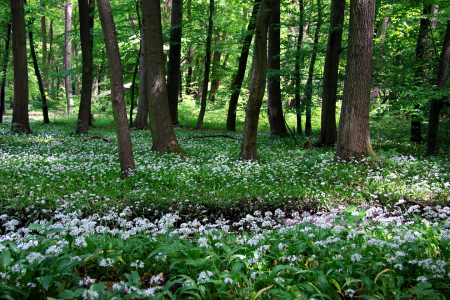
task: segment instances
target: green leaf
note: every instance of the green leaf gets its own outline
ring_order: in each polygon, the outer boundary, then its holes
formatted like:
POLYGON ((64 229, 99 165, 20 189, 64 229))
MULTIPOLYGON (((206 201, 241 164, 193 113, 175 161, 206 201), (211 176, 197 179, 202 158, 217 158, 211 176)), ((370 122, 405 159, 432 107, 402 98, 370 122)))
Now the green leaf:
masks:
POLYGON ((358 297, 369 300, 379 300, 379 298, 373 296, 365 295, 359 295, 358 297))
POLYGON ((43 229, 43 227, 39 224, 32 223, 27 227, 31 230, 42 231, 43 229))
POLYGON ((8 249, 7 251, 3 251, 0 258, 2 269, 5 273, 7 270, 6 268, 8 267, 12 260, 11 259, 11 253, 8 249))
POLYGON ((76 293, 69 290, 66 290, 62 292, 57 295, 57 298, 64 299, 72 299, 76 298, 76 293))
POLYGON ((41 276, 40 280, 42 287, 46 290, 47 290, 53 279, 53 275, 50 275, 42 277, 41 276))

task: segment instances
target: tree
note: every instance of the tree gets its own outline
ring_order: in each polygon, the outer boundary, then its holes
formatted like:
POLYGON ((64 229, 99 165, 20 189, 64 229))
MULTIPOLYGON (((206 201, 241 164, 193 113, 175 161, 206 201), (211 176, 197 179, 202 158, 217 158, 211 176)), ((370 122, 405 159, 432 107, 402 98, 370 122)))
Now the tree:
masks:
MULTIPOLYGON (((185 93, 188 95, 192 94, 191 81, 192 83, 192 66, 194 55, 194 49, 191 42, 190 42, 187 57, 188 69, 186 77, 186 88, 185 93)), ((192 10, 192 0, 188 0, 188 19, 190 22, 192 10)))
MULTIPOLYGON (((69 72, 70 66, 71 41, 69 36, 71 28, 72 14, 72 5, 70 2, 66 2, 65 7, 65 45, 63 57, 64 62, 63 65, 64 72, 69 72)), ((66 96, 67 106, 67 112, 69 116, 72 112, 73 102, 71 88, 70 77, 67 73, 64 79, 64 84, 66 96)))
POLYGON ((323 8, 321 4, 320 0, 317 1, 318 11, 318 18, 317 20, 315 34, 314 33, 313 51, 310 63, 307 82, 306 85, 306 97, 305 130, 305 136, 312 136, 311 115, 312 99, 313 85, 312 85, 314 69, 318 49, 319 45, 319 38, 320 30, 322 23, 322 10, 323 8))
POLYGON ((6 75, 8 67, 9 57, 9 49, 11 37, 11 22, 9 21, 7 25, 7 35, 5 43, 5 49, 3 55, 2 65, 0 84, 0 123, 3 123, 3 116, 5 109, 5 95, 6 75))
POLYGON ((231 88, 232 93, 230 99, 227 117, 227 121, 226 130, 231 131, 236 131, 236 113, 237 105, 241 89, 242 84, 245 74, 250 47, 253 36, 253 32, 256 26, 256 19, 258 11, 260 7, 261 0, 255 0, 255 2, 247 29, 246 35, 243 42, 239 59, 239 63, 237 72, 231 88))
POLYGON ((80 40, 82 52, 82 84, 80 101, 80 105, 77 123, 77 133, 88 133, 91 117, 91 100, 93 81, 93 36, 91 33, 94 26, 94 14, 95 4, 94 0, 78 0, 80 23, 80 40))
POLYGON ((147 80, 150 96, 149 110, 150 120, 150 126, 153 142, 152 149, 153 151, 173 153, 180 153, 181 149, 176 138, 171 119, 169 110, 166 81, 165 78, 165 59, 163 49, 163 42, 161 20, 161 12, 159 0, 142 0, 142 6, 144 30, 144 41, 146 56, 146 68, 148 72, 147 80))
POLYGON ((26 36, 25 22, 24 1, 22 0, 11 0, 11 16, 13 53, 14 75, 14 103, 12 125, 11 130, 26 133, 30 133, 31 131, 29 124, 28 107, 29 99, 28 78, 27 59, 26 36))
POLYGON ((342 105, 340 118, 336 154, 335 159, 340 159, 346 161, 353 159, 361 159, 365 156, 374 157, 375 155, 371 146, 369 128, 369 117, 370 95, 372 62, 373 46, 373 36, 375 5, 375 0, 351 0, 350 5, 350 19, 348 39, 348 48, 346 69, 342 105))
POLYGON ((282 137, 286 135, 286 127, 283 115, 283 111, 281 97, 280 74, 280 19, 280 0, 278 0, 274 6, 271 17, 269 27, 268 65, 268 82, 267 86, 268 100, 268 115, 271 134, 282 137))
POLYGON ((178 118, 178 99, 180 90, 179 89, 180 74, 181 54, 182 23, 183 0, 172 0, 171 24, 170 35, 170 44, 169 55, 168 72, 167 83, 169 107, 172 123, 175 125, 179 123, 178 118))
POLYGON ((43 82, 39 68, 36 54, 35 50, 33 37, 32 24, 30 24, 29 27, 29 41, 32 59, 35 72, 38 81, 38 85, 40 93, 43 112, 44 124, 49 124, 50 123, 48 113, 48 108, 47 104, 46 95, 43 82))
POLYGON ((299 29, 298 36, 296 44, 295 67, 294 71, 295 85, 295 101, 297 121, 297 131, 299 135, 302 135, 301 107, 302 106, 300 94, 301 85, 300 62, 301 60, 303 63, 303 58, 301 58, 301 54, 302 46, 303 41, 308 24, 305 24, 304 11, 304 7, 303 0, 299 0, 299 8, 300 12, 299 29))
POLYGON ((341 51, 342 31, 344 20, 345 0, 331 0, 330 23, 324 69, 323 74, 322 114, 321 115, 321 131, 319 139, 315 144, 316 147, 326 147, 335 145, 337 137, 336 122, 336 107, 339 65, 339 59, 341 51))
POLYGON ((111 95, 112 105, 118 142, 119 159, 123 178, 130 177, 135 175, 136 171, 132 148, 130 132, 128 126, 124 97, 123 78, 122 66, 120 56, 116 31, 110 3, 110 0, 97 0, 98 9, 106 48, 110 73, 111 89, 111 95))
MULTIPOLYGON (((429 123, 427 145, 427 155, 438 155, 438 142, 437 138, 439 123, 439 114, 443 107, 444 102, 442 98, 438 99, 434 98, 431 102, 431 106, 429 116, 429 123)), ((448 21, 445 35, 441 53, 439 60, 439 65, 437 75, 435 80, 435 84, 439 89, 443 88, 445 84, 448 66, 449 62, 450 50, 450 21, 448 21)))
POLYGON ((268 27, 273 7, 277 0, 263 0, 261 6, 257 20, 256 25, 254 52, 254 59, 255 65, 253 81, 251 87, 250 94, 247 106, 245 119, 242 145, 240 155, 244 160, 257 159, 256 145, 257 143, 257 133, 259 117, 259 114, 265 90, 267 71, 267 35, 268 27))
POLYGON ((214 0, 210 0, 210 9, 208 29, 207 37, 206 42, 206 58, 204 75, 203 82, 202 96, 201 103, 201 107, 199 115, 197 122, 196 129, 199 130, 203 128, 203 121, 206 109, 206 104, 208 88, 211 62, 211 46, 213 27, 214 5, 214 0))
POLYGON ((149 96, 150 96, 147 84, 148 80, 148 73, 146 67, 145 42, 144 38, 143 29, 141 29, 140 62, 140 77, 139 96, 137 113, 133 127, 139 129, 148 129, 149 127, 148 119, 149 115, 149 96))

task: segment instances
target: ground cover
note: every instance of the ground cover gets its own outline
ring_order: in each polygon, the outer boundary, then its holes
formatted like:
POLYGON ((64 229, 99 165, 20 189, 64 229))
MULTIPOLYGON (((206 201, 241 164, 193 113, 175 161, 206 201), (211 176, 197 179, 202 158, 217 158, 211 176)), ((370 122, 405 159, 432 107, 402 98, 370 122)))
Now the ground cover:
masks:
MULTIPOLYGON (((380 160, 345 164, 333 161, 334 148, 303 150, 300 144, 307 139, 275 138, 264 132, 258 136, 259 162, 247 162, 238 160, 239 140, 218 138, 188 139, 180 142, 185 155, 163 155, 150 152, 151 138, 149 131, 132 131, 132 138, 138 176, 121 180, 112 119, 99 116, 90 134, 103 136, 114 143, 97 139, 81 142, 86 137, 73 134, 74 118, 60 118, 47 127, 32 121, 33 135, 8 135, 8 126, 0 126, 0 204, 1 296, 26 299, 33 295, 58 299, 84 298, 89 299, 154 298, 267 298, 338 299, 356 297, 367 299, 444 299, 449 296, 450 220, 446 212, 450 195, 450 160, 445 157, 423 158, 424 145, 409 144, 401 121, 390 119, 372 124, 373 146, 380 160), (438 207, 438 212, 428 208, 424 211, 409 203, 397 204, 403 199, 413 199, 438 207)), ((240 140, 242 134, 217 131, 195 131, 179 127, 176 131, 179 140, 195 135, 226 134, 240 140)))

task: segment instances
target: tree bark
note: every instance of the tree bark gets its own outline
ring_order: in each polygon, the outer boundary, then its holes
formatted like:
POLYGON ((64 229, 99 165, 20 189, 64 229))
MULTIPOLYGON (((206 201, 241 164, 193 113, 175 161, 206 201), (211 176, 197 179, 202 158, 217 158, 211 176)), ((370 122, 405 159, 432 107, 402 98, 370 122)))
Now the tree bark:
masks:
MULTIPOLYGON (((72 4, 66 2, 65 7, 65 38, 64 61, 64 71, 67 72, 70 70, 70 63, 71 45, 71 41, 69 35, 71 27, 72 11, 72 4)), ((66 99, 67 103, 67 111, 68 115, 72 114, 73 108, 73 103, 70 78, 68 74, 64 79, 64 83, 66 99)))
POLYGON ((277 0, 272 11, 269 27, 268 65, 268 82, 267 86, 268 100, 268 116, 271 134, 282 137, 286 136, 286 127, 283 112, 281 96, 280 75, 281 70, 280 67, 280 22, 280 0, 277 0))
MULTIPOLYGON (((51 70, 52 74, 55 70, 55 61, 53 53, 52 55, 53 47, 53 20, 50 21, 49 36, 49 48, 50 52, 48 55, 48 60, 47 62, 50 69, 51 67, 51 70)), ((51 98, 56 98, 55 80, 53 76, 51 79, 51 87, 49 84, 49 89, 48 93, 50 97, 51 94, 51 98)))
POLYGON ((335 145, 337 139, 336 116, 336 107, 338 82, 339 60, 341 50, 342 30, 344 20, 345 0, 331 0, 330 24, 324 68, 323 81, 322 108, 321 121, 321 131, 319 139, 315 144, 316 147, 327 147, 335 145))
MULTIPOLYGON (((218 48, 219 48, 220 39, 221 39, 219 32, 217 32, 217 36, 215 40, 215 46, 216 50, 214 51, 213 56, 212 62, 211 79, 211 87, 209 95, 209 101, 213 103, 214 102, 215 102, 216 95, 220 78, 218 73, 219 73, 218 69, 220 68, 220 62, 222 53, 216 49, 218 48)), ((224 33, 224 37, 225 35, 227 33, 224 33)))
POLYGON ((44 124, 50 124, 48 113, 48 108, 47 104, 46 95, 42 78, 40 72, 34 45, 33 37, 33 33, 31 27, 31 23, 29 26, 29 41, 32 59, 34 68, 38 83, 38 85, 41 97, 42 108, 43 112, 44 124))
POLYGON ((133 127, 139 129, 144 130, 149 129, 148 116, 149 118, 149 98, 150 96, 147 84, 148 80, 148 74, 146 68, 145 42, 144 37, 143 29, 141 29, 141 43, 140 48, 141 46, 140 61, 140 77, 139 96, 137 113, 133 127))
POLYGON ((91 116, 91 101, 93 81, 93 35, 91 35, 94 25, 94 16, 95 4, 94 0, 78 0, 80 23, 80 40, 82 52, 82 83, 80 103, 76 133, 88 133, 91 116))
POLYGON ((5 50, 3 55, 1 75, 0 90, 0 123, 3 123, 3 115, 5 111, 5 92, 6 80, 6 76, 9 60, 9 49, 11 37, 11 22, 9 21, 7 25, 7 35, 5 43, 5 50))
POLYGON ((140 46, 138 56, 136 60, 136 63, 134 67, 133 77, 132 81, 131 90, 130 109, 130 119, 129 117, 130 127, 134 126, 133 125, 133 113, 135 101, 134 102, 135 89, 137 74, 137 73, 139 69, 138 65, 139 66, 141 52, 141 48, 140 46))
POLYGON ((149 104, 150 126, 153 142, 152 150, 160 152, 177 153, 181 152, 173 127, 170 115, 165 76, 165 58, 163 50, 163 44, 161 20, 161 12, 159 0, 142 0, 142 8, 144 24, 144 41, 146 56, 146 68, 148 72, 147 83, 150 89, 149 94, 150 102, 149 104))
POLYGON ((119 159, 123 178, 134 176, 136 173, 136 169, 133 154, 130 132, 128 126, 124 97, 123 78, 122 66, 120 56, 116 31, 110 3, 110 0, 97 0, 98 9, 106 48, 110 73, 111 93, 112 106, 116 128, 116 132, 118 141, 119 159))
POLYGON ((318 16, 314 38, 313 47, 313 51, 310 63, 307 82, 306 85, 306 97, 305 130, 305 136, 311 136, 312 134, 311 118, 312 100, 313 87, 312 84, 314 74, 314 68, 317 55, 319 39, 320 30, 322 23, 322 6, 320 0, 317 1, 318 9, 318 16))
MULTIPOLYGON (((47 62, 48 61, 47 56, 49 55, 47 52, 47 39, 46 22, 46 18, 44 14, 41 18, 41 25, 42 45, 42 57, 43 77, 43 83, 45 92, 49 95, 49 66, 47 62)), ((46 6, 45 5, 41 0, 41 4, 44 8, 46 6)))
POLYGON ((169 53, 168 72, 167 83, 169 107, 172 123, 175 125, 179 123, 178 116, 178 106, 180 73, 181 57, 182 20, 183 6, 183 0, 172 0, 171 22, 170 37, 170 46, 169 53))
MULTIPOLYGON (((437 155, 439 150, 438 146, 438 138, 439 116, 441 110, 442 110, 444 102, 443 99, 432 99, 429 117, 429 123, 427 145, 427 155, 437 155)), ((435 84, 439 89, 443 88, 445 84, 447 71, 449 63, 450 49, 450 21, 448 21, 445 35, 441 53, 439 60, 439 65, 437 74, 435 84)))
POLYGON ((337 146, 335 160, 349 161, 353 159, 359 160, 366 156, 371 157, 375 156, 370 142, 369 123, 370 94, 373 46, 373 37, 375 6, 375 0, 351 0, 350 5, 350 17, 346 72, 343 95, 343 100, 339 125, 337 146))
MULTIPOLYGON (((191 85, 192 79, 192 66, 194 55, 194 49, 192 45, 193 44, 190 44, 187 56, 188 69, 186 79, 186 86, 185 91, 186 95, 190 95, 193 93, 191 85)), ((192 5, 192 0, 188 0, 188 23, 191 19, 192 5)))
POLYGON ((199 130, 203 129, 203 121, 206 109, 206 103, 208 92, 209 77, 210 73, 211 61, 211 45, 213 29, 214 4, 214 0, 210 0, 210 10, 208 30, 206 42, 206 58, 204 75, 203 82, 202 95, 200 112, 198 118, 197 122, 196 129, 199 130))
POLYGON ((300 11, 299 30, 296 46, 295 68, 294 72, 295 84, 295 101, 297 121, 297 132, 300 136, 303 134, 301 117, 302 111, 302 106, 300 94, 301 86, 301 81, 300 66, 303 65, 303 57, 301 57, 302 44, 307 26, 305 23, 304 12, 304 7, 303 0, 299 0, 300 11), (302 64, 299 63, 302 62, 302 64))
POLYGON ((259 12, 256 24, 254 54, 255 70, 246 111, 246 115, 244 125, 243 140, 240 155, 243 160, 257 159, 257 153, 256 149, 259 114, 265 90, 267 71, 267 35, 268 27, 272 12, 272 9, 276 2, 276 0, 263 0, 259 12))
POLYGON ((235 78, 231 87, 231 94, 227 117, 226 131, 236 131, 236 112, 237 106, 242 84, 245 74, 249 52, 251 44, 253 37, 253 30, 255 30, 258 11, 260 7, 261 0, 255 0, 255 2, 247 29, 246 35, 243 42, 241 50, 241 54, 239 58, 239 64, 237 72, 235 78))
POLYGON ((26 36, 25 22, 24 1, 22 0, 11 0, 11 14, 12 34, 13 54, 14 76, 14 104, 11 130, 26 133, 30 133, 31 131, 29 124, 28 107, 29 99, 28 78, 27 59, 26 36))

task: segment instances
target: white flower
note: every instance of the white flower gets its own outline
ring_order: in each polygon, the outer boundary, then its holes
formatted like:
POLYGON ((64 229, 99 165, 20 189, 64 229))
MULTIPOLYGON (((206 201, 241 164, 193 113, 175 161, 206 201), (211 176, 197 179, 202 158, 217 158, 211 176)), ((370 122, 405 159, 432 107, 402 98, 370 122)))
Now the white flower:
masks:
POLYGON ((233 280, 229 277, 225 277, 227 278, 224 278, 224 283, 228 284, 227 283, 233 284, 233 280))
POLYGON ((424 276, 419 276, 417 279, 417 281, 426 282, 427 280, 428 279, 424 276))
POLYGON ((197 279, 198 284, 205 283, 209 280, 212 275, 213 277, 213 273, 210 271, 203 271, 199 274, 198 281, 197 279))
POLYGON ((351 258, 352 262, 356 262, 361 261, 361 260, 363 257, 363 256, 357 253, 353 254, 355 255, 351 255, 351 258))
POLYGON ((348 297, 353 298, 355 292, 356 291, 352 289, 348 289, 345 291, 345 295, 350 296, 348 297))
POLYGON ((207 248, 209 247, 208 240, 206 237, 201 237, 203 238, 199 238, 198 241, 200 247, 203 248, 207 248))
POLYGON ((102 267, 110 267, 114 265, 114 260, 110 258, 105 258, 107 259, 103 259, 99 262, 99 266, 102 267))
POLYGON ((280 277, 276 277, 278 278, 275 278, 275 282, 278 283, 284 283, 285 281, 286 280, 280 277))
POLYGON ((31 265, 34 261, 38 261, 39 264, 44 258, 45 257, 41 254, 37 252, 31 252, 26 258, 31 265))

